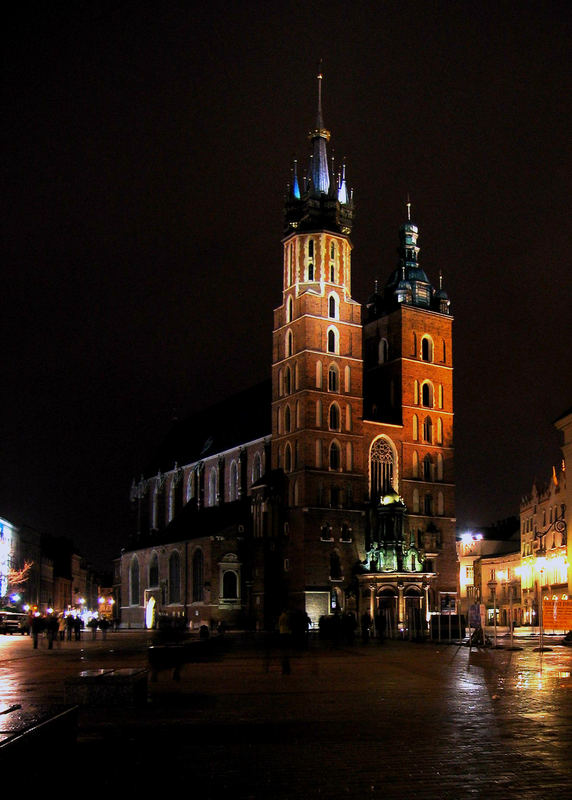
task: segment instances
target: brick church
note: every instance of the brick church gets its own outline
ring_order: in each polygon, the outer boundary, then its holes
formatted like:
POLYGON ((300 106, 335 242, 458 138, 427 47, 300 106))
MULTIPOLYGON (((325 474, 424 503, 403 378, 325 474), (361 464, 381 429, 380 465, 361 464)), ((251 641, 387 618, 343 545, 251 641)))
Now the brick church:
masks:
POLYGON ((282 609, 305 610, 314 625, 327 615, 367 612, 393 636, 423 629, 434 612, 454 610, 456 601, 455 503, 454 496, 452 321, 448 293, 431 283, 419 261, 418 227, 411 220, 410 205, 399 230, 399 264, 363 306, 351 294, 353 200, 346 183, 345 167, 335 176, 326 154, 331 133, 323 126, 320 75, 316 124, 310 135, 311 153, 307 174, 299 177, 296 164, 284 207, 282 300, 275 310, 271 379, 175 425, 145 477, 132 485, 131 500, 136 521, 131 541, 119 559, 122 626, 152 626, 162 617, 184 618, 192 629, 224 621, 228 625, 272 629, 282 609))

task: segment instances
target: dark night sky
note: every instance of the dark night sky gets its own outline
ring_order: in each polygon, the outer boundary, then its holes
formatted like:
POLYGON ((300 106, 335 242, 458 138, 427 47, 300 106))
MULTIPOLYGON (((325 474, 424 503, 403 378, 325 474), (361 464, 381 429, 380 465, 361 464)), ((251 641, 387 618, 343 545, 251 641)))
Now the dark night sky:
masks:
POLYGON ((572 404, 570 253, 570 54, 572 6, 569 2, 428 2, 210 2, 87 2, 21 4, 5 22, 3 259, 5 265, 0 516, 71 538, 98 565, 119 554, 127 527, 129 487, 176 410, 180 416, 267 377, 270 366, 272 311, 281 301, 282 200, 292 158, 307 159, 307 132, 315 120, 316 62, 324 60, 324 113, 337 159, 345 157, 358 208, 354 232, 353 296, 364 303, 377 276, 384 281, 396 264, 397 233, 409 192, 420 234, 422 264, 435 284, 441 268, 455 314, 457 512, 461 529, 518 513, 520 496, 559 459, 558 438, 551 422, 572 404))

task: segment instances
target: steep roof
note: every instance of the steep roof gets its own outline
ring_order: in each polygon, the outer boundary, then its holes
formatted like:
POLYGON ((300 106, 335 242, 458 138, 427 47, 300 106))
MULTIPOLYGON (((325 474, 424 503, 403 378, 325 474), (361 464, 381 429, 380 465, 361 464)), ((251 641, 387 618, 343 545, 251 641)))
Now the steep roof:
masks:
POLYGON ((271 434, 271 380, 266 380, 180 421, 176 421, 160 446, 150 460, 145 472, 146 476, 171 470, 176 464, 183 466, 271 434))

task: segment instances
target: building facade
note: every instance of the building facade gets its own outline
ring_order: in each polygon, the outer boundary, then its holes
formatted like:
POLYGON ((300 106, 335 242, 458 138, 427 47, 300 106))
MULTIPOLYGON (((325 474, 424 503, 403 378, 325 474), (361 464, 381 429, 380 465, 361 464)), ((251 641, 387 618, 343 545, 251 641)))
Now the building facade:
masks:
POLYGON ((443 288, 432 284, 420 264, 419 229, 411 220, 410 203, 399 233, 399 262, 364 306, 352 297, 352 262, 353 196, 347 185, 345 163, 336 174, 327 152, 330 134, 323 123, 320 74, 316 123, 310 135, 311 155, 307 176, 300 180, 295 162, 284 210, 282 296, 274 315, 271 381, 177 426, 156 465, 131 488, 137 530, 120 560, 121 620, 127 627, 155 624, 160 616, 182 617, 193 627, 220 622, 272 627, 283 609, 306 611, 313 623, 332 613, 370 614, 394 633, 427 623, 430 615, 457 596, 454 492, 452 319, 449 299, 443 288))

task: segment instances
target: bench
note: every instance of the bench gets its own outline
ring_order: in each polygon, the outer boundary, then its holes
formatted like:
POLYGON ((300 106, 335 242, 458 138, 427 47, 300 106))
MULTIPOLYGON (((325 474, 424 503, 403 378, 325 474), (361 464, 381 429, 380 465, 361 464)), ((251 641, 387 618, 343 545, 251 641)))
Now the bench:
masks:
POLYGON ((147 701, 147 669, 125 668, 123 669, 112 669, 86 670, 65 680, 64 687, 64 698, 66 703, 73 703, 79 705, 103 706, 114 705, 133 706, 144 705, 147 701))
POLYGON ((151 681, 156 682, 159 671, 173 669, 173 680, 179 680, 182 666, 189 663, 196 663, 214 660, 219 656, 221 650, 224 637, 218 636, 205 639, 194 640, 183 644, 166 644, 154 645, 148 648, 148 659, 151 672, 151 681))
POLYGON ((62 753, 71 753, 76 744, 77 734, 78 708, 74 706, 55 705, 51 706, 14 704, 8 707, 0 708, 0 761, 3 757, 11 760, 23 758, 28 759, 32 751, 34 767, 38 766, 38 758, 42 766, 53 766, 54 760, 60 758, 62 753))

